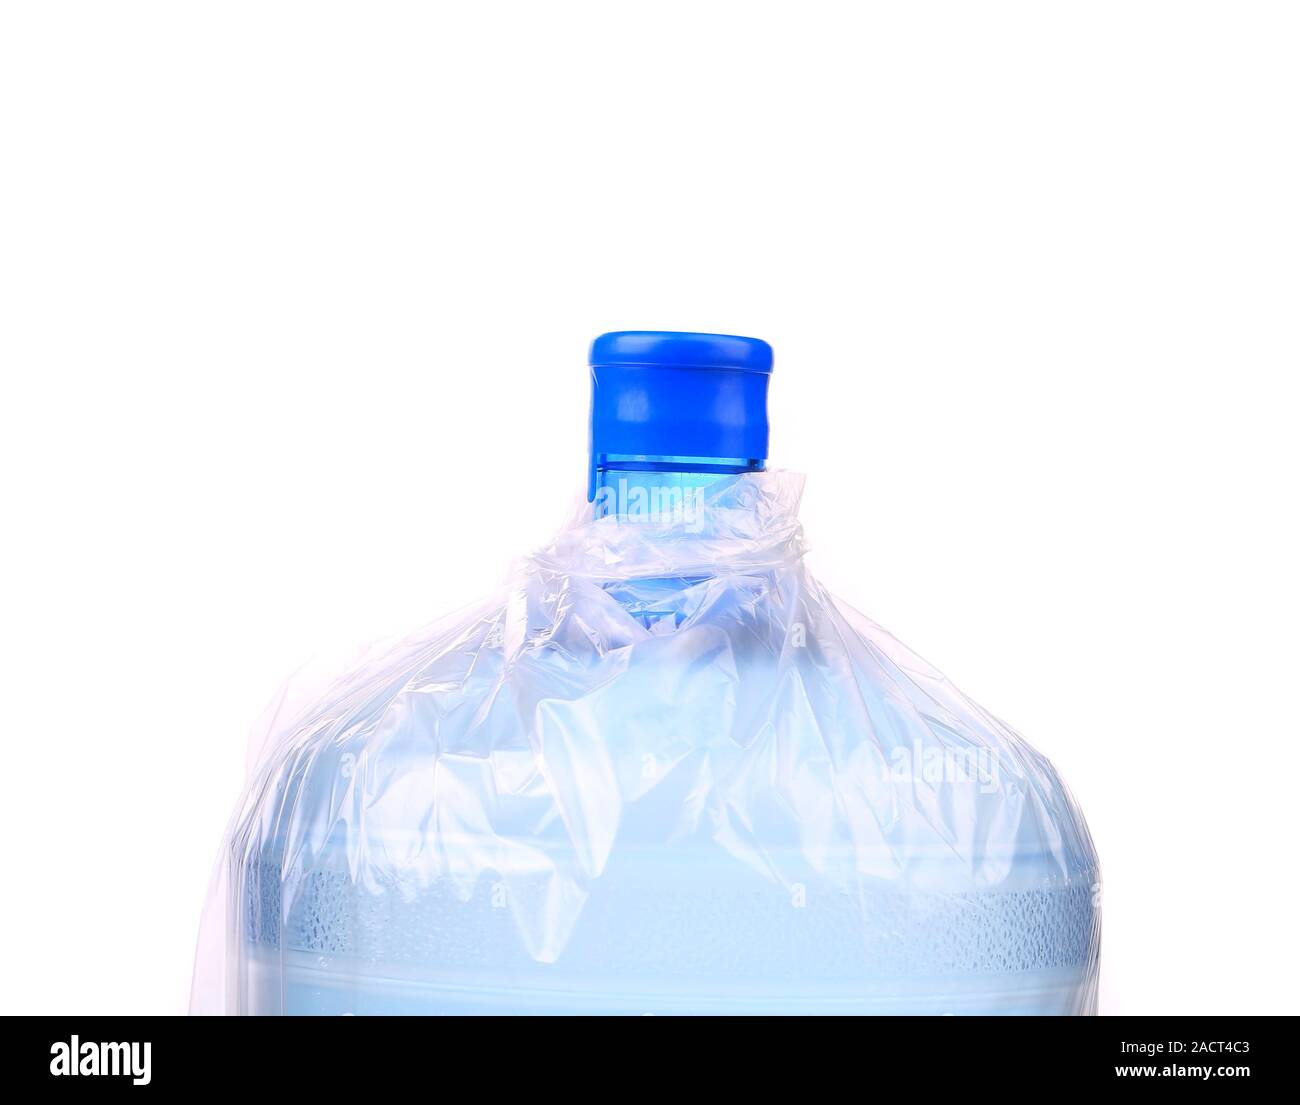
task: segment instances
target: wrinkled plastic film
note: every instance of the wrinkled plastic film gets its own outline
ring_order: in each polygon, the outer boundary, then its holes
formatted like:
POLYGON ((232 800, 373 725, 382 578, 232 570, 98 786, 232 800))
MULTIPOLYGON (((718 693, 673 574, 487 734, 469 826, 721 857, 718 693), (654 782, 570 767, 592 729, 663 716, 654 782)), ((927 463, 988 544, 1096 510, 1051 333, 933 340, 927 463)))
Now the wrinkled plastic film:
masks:
POLYGON ((1098 861, 1082 816, 1050 763, 881 628, 832 598, 805 568, 798 505, 803 477, 769 471, 721 480, 665 515, 596 518, 585 502, 549 546, 520 562, 503 593, 366 657, 308 702, 279 704, 222 849, 202 928, 191 1010, 202 1013, 686 1012, 1095 1013, 1100 926, 1098 861))

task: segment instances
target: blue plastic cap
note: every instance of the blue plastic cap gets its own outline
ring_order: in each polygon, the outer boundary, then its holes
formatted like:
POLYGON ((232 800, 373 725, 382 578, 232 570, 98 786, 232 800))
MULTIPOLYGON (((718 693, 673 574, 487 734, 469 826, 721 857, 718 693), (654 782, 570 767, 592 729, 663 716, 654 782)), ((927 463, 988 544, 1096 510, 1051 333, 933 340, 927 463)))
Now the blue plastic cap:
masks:
POLYGON ((627 331, 602 334, 592 344, 590 359, 593 389, 591 416, 591 460, 588 499, 594 498, 598 469, 612 462, 651 462, 671 458, 703 469, 744 470, 762 466, 768 455, 767 389, 773 363, 772 347, 760 339, 729 335, 651 331, 627 331))

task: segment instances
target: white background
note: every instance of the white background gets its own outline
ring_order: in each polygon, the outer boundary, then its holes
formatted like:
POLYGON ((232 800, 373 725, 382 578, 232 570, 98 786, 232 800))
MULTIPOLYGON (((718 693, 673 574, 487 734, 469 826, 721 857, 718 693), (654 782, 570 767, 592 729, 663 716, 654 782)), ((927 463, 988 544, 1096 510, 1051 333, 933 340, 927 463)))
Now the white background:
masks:
POLYGON ((583 481, 589 338, 612 328, 697 329, 760 335, 774 344, 772 463, 810 473, 804 516, 821 578, 912 645, 1054 759, 1087 812, 1105 874, 1103 1013, 1296 1012, 1297 900, 1297 369, 1300 365, 1300 26, 1295 5, 1258 3, 478 3, 228 3, 6 3, 0 10, 0 413, 4 770, 0 817, 4 1012, 182 1011, 209 870, 241 783, 248 729, 286 675, 312 654, 413 626, 494 588, 514 557, 545 538, 583 481))

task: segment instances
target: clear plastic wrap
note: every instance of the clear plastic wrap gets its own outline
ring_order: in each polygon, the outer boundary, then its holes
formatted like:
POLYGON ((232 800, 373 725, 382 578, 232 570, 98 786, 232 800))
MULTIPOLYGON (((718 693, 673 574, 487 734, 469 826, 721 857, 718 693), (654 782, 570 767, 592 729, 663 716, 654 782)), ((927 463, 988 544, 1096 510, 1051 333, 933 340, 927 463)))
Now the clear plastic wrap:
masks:
POLYGON ((763 471, 725 479, 645 517, 602 517, 585 501, 551 544, 519 564, 502 594, 367 657, 307 706, 278 710, 224 844, 201 933, 191 1010, 198 1013, 676 1012, 1095 1013, 1100 922, 1098 861, 1083 818, 1049 761, 886 632, 829 595, 805 569, 798 507, 803 477, 763 471))

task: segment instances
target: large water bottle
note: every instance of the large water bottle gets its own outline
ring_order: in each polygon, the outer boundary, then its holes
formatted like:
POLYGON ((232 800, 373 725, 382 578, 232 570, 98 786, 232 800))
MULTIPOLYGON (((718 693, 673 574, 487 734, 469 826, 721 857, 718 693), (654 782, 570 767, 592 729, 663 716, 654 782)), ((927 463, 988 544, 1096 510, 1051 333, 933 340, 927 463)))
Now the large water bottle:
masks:
POLYGON ((765 470, 771 347, 755 338, 631 331, 601 336, 592 347, 591 465, 586 500, 551 545, 523 561, 506 592, 369 658, 274 733, 230 831, 196 976, 194 1009, 246 1013, 1094 1013, 1097 1001, 1098 862, 1083 819, 1049 762, 892 637, 830 596, 803 567, 798 476, 765 470))

